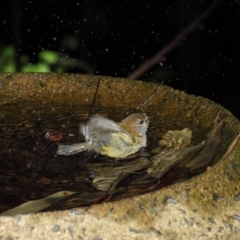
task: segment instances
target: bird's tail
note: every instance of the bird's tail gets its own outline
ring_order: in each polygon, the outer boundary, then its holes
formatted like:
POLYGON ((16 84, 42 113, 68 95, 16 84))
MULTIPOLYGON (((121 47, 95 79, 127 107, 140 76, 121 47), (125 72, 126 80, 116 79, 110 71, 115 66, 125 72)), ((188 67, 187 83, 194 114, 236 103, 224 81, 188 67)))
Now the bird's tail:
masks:
POLYGON ((86 143, 75 143, 77 144, 67 145, 60 145, 59 144, 58 149, 56 154, 61 155, 71 155, 87 150, 87 148, 86 143))

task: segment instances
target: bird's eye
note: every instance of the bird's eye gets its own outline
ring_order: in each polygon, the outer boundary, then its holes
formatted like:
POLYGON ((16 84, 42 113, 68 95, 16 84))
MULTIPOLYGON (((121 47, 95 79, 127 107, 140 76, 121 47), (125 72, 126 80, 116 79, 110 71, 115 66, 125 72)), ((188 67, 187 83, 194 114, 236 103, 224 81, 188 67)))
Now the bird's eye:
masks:
POLYGON ((145 122, 142 120, 141 119, 140 124, 143 124, 145 122))

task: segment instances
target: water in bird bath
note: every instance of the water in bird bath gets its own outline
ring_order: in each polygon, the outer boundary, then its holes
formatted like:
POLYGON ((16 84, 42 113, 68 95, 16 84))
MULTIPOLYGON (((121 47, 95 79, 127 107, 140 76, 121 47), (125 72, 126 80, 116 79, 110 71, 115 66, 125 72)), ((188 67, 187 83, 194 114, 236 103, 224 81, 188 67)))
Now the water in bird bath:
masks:
MULTIPOLYGON (((191 126, 186 126, 180 122, 178 126, 174 125, 170 119, 160 119, 154 116, 150 116, 150 126, 148 132, 148 146, 144 151, 138 154, 131 159, 116 162, 115 160, 104 157, 96 153, 86 151, 75 155, 65 156, 55 155, 59 144, 71 144, 85 141, 79 134, 79 122, 86 120, 89 116, 89 107, 76 107, 72 105, 54 105, 35 108, 27 103, 20 103, 16 105, 5 105, 1 108, 0 115, 0 180, 2 184, 0 191, 1 196, 0 203, 0 213, 25 202, 46 197, 59 191, 71 191, 78 192, 81 200, 72 205, 64 205, 58 208, 68 208, 76 206, 85 206, 95 203, 100 198, 104 201, 106 193, 110 193, 108 187, 103 187, 95 178, 108 168, 112 172, 119 167, 119 176, 123 171, 124 165, 133 170, 122 178, 116 178, 112 182, 117 182, 114 186, 114 191, 110 191, 113 200, 123 197, 127 197, 164 187, 178 180, 182 177, 174 171, 170 172, 168 178, 160 180, 146 175, 146 170, 149 166, 150 158, 157 154, 153 151, 158 147, 158 142, 167 131, 171 129, 181 129, 188 127, 193 130, 194 137, 192 141, 192 145, 198 143, 205 139, 205 134, 191 126), (119 188, 115 188, 117 183, 119 188)), ((133 109, 117 108, 112 109, 98 109, 97 113, 105 116, 116 121, 120 121, 130 113, 134 111, 133 109)))

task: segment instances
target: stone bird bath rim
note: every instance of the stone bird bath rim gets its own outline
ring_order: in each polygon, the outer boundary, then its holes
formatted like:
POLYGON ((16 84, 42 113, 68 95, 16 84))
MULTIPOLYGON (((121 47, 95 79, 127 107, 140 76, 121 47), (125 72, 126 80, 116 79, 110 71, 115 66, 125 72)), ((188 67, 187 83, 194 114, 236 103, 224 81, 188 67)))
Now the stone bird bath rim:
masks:
MULTIPOLYGON (((156 93, 152 94, 156 89, 157 85, 153 83, 147 83, 117 78, 70 74, 46 74, 34 73, 30 74, 20 73, 13 74, 5 73, 0 75, 0 105, 13 104, 18 104, 22 102, 27 102, 36 109, 44 104, 47 107, 56 102, 76 108, 81 106, 89 107, 93 100, 98 81, 100 78, 98 90, 92 112, 108 109, 113 116, 115 108, 125 109, 126 113, 140 105, 148 96, 153 95, 146 104, 140 107, 141 111, 158 118, 161 124, 161 119, 169 119, 170 128, 180 129, 186 126, 195 129, 196 134, 203 134, 211 125, 217 113, 224 121, 223 137, 216 155, 216 159, 222 159, 208 171, 189 180, 179 183, 158 191, 149 193, 128 199, 93 206, 87 211, 79 209, 80 216, 70 210, 58 212, 39 213, 35 215, 21 216, 21 221, 31 221, 34 226, 39 226, 39 230, 43 236, 47 225, 52 224, 67 224, 58 217, 64 216, 73 222, 74 234, 79 234, 74 224, 81 219, 83 226, 88 237, 107 237, 122 236, 133 237, 140 233, 139 238, 143 239, 156 236, 162 236, 166 239, 183 238, 202 235, 209 237, 214 236, 225 237, 232 236, 240 231, 239 223, 240 219, 239 209, 240 193, 240 142, 236 138, 240 131, 239 121, 228 111, 219 105, 201 97, 192 96, 165 86, 161 86, 156 93), (103 223, 111 223, 111 228, 117 231, 118 235, 106 227, 103 223), (229 146, 236 139, 236 143, 230 150, 229 146), (228 155, 224 155, 229 149, 228 155)), ((19 222, 14 222, 14 218, 0 217, 0 227, 11 222, 15 230, 10 233, 13 238, 20 234, 19 222)), ((51 236, 54 232, 49 230, 47 236, 51 236)), ((31 233, 33 238, 35 233, 31 233)))

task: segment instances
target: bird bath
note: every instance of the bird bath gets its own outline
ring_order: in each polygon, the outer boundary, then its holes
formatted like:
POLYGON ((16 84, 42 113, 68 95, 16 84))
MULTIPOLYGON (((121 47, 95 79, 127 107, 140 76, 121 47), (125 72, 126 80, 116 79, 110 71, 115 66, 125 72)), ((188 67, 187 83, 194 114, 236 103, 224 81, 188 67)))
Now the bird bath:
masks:
MULTIPOLYGON (((240 127, 239 121, 227 110, 207 99, 186 94, 162 85, 107 77, 66 74, 0 74, 1 140, 3 148, 0 155, 1 177, 2 185, 0 203, 1 212, 29 201, 44 198, 61 190, 61 197, 53 196, 54 200, 46 199, 48 203, 46 210, 56 210, 82 206, 92 206, 87 208, 80 208, 56 212, 50 212, 25 215, 17 215, 17 222, 15 217, 0 217, 0 229, 11 223, 15 230, 4 232, 5 236, 20 237, 20 225, 29 224, 38 230, 38 234, 49 236, 56 234, 67 234, 62 229, 65 225, 62 216, 73 222, 68 234, 76 236, 83 236, 83 232, 76 228, 76 221, 82 221, 84 233, 89 238, 108 236, 112 238, 122 233, 125 238, 137 236, 141 239, 162 236, 166 239, 184 238, 192 236, 201 236, 206 238, 215 235, 224 236, 231 236, 239 231, 240 216, 236 210, 240 200, 239 174, 240 170, 240 144, 238 138, 240 127), (141 185, 142 192, 136 187, 140 178, 125 179, 124 183, 116 194, 109 195, 108 191, 94 190, 88 177, 83 170, 86 163, 95 159, 96 163, 102 158, 97 159, 89 153, 68 157, 55 157, 58 142, 64 137, 66 141, 77 142, 82 139, 78 135, 78 122, 88 117, 90 113, 99 113, 118 121, 137 109, 151 117, 148 135, 149 145, 147 149, 150 153, 156 146, 157 141, 167 130, 189 128, 193 131, 193 144, 197 144, 204 140, 216 117, 223 120, 222 138, 213 159, 201 174, 185 181, 180 177, 176 177, 179 172, 173 171, 160 181, 156 180, 147 185, 141 185), (112 229, 118 229, 118 234, 107 230, 110 221, 112 229), (129 182, 133 184, 130 192, 125 190, 129 182), (49 224, 53 227, 46 233, 46 228, 49 224), (181 182, 168 186, 172 183, 181 180, 181 182), (91 191, 91 197, 85 195, 91 191), (110 200, 119 200, 112 202, 106 202, 110 200), (102 202, 96 206, 92 204, 102 202), (71 204, 66 205, 64 200, 71 204)), ((145 162, 138 162, 144 166, 145 162)), ((32 231, 33 237, 37 234, 32 231)))

